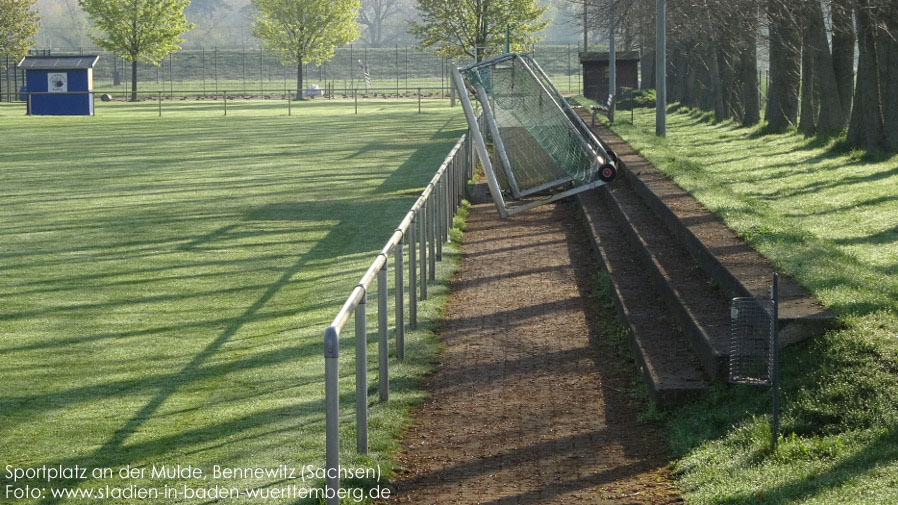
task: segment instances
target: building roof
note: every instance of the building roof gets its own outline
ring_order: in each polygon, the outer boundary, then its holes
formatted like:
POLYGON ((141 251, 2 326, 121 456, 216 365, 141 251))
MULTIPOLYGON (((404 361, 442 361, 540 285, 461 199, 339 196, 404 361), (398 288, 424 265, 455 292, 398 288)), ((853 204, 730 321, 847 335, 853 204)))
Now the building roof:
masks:
POLYGON ((82 56, 25 56, 16 66, 20 68, 35 70, 58 70, 84 69, 93 68, 99 59, 99 55, 86 55, 82 56))
MULTIPOLYGON (((609 52, 579 52, 579 59, 581 63, 588 62, 606 62, 610 60, 609 52)), ((628 51, 624 52, 616 52, 616 61, 623 61, 632 60, 639 61, 640 59, 639 51, 628 51)))

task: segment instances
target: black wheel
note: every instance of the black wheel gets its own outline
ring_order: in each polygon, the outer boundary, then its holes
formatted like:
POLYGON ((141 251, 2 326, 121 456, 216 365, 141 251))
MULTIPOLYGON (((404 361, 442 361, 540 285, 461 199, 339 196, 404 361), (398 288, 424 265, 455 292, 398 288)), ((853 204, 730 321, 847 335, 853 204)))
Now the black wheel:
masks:
POLYGON ((604 182, 610 182, 614 180, 616 176, 617 171, 614 165, 607 163, 599 167, 599 178, 604 182))

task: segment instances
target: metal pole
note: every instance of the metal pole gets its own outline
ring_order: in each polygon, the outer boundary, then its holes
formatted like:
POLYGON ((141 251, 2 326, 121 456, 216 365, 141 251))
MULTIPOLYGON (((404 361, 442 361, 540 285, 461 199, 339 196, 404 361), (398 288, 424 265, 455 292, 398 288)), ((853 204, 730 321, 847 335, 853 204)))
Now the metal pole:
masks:
POLYGON ((387 266, 385 261, 383 266, 378 272, 377 278, 378 286, 378 332, 379 336, 378 343, 378 383, 380 400, 385 403, 389 398, 388 346, 388 333, 387 328, 388 324, 387 303, 387 266))
POLYGON ((584 52, 588 51, 588 13, 587 9, 588 5, 588 2, 584 1, 583 6, 583 42, 584 52))
POLYGON ((162 115, 162 92, 161 89, 158 93, 158 114, 160 118, 162 115))
POLYGON ((416 229, 418 225, 418 213, 416 212, 409 227, 409 321, 409 325, 411 329, 417 329, 417 270, 416 257, 417 251, 416 234, 416 229))
POLYGON ((366 315, 366 302, 367 294, 363 293, 355 311, 356 383, 356 418, 357 452, 363 454, 368 454, 368 434, 367 389, 368 385, 367 376, 367 338, 366 315))
POLYGON ((290 94, 287 94, 288 114, 288 116, 292 116, 292 102, 291 98, 292 98, 290 94))
POLYGON ((353 88, 352 93, 353 91, 353 95, 355 106, 355 113, 357 116, 358 112, 358 99, 357 94, 355 88, 353 88))
POLYGON ((427 231, 427 219, 429 212, 426 200, 421 207, 419 213, 419 235, 420 239, 419 243, 420 249, 420 298, 422 301, 427 299, 427 242, 428 238, 427 231))
POLYGON ((324 345, 326 413, 326 488, 330 490, 328 494, 332 496, 327 499, 327 505, 339 505, 339 499, 338 495, 339 485, 339 399, 338 376, 338 355, 339 351, 337 330, 331 326, 325 330, 324 345))
POLYGON ((443 178, 441 177, 434 188, 434 192, 432 193, 432 197, 435 201, 436 211, 434 218, 434 228, 436 240, 435 241, 436 252, 435 259, 442 261, 443 226, 445 218, 445 209, 443 205, 442 193, 443 183, 443 178))
POLYGON ((666 51, 666 0, 656 0, 656 67, 655 71, 656 75, 656 135, 662 137, 666 137, 666 88, 667 82, 666 51))
POLYGON ((609 109, 611 112, 611 120, 613 123, 614 101, 617 91, 616 78, 616 0, 612 0, 609 9, 609 92, 609 109))
MULTIPOLYGON (((26 95, 27 102, 26 111, 28 116, 32 116, 32 93, 28 92, 26 95)), ((7 82, 7 87, 9 87, 8 84, 7 82)))
POLYGON ((433 191, 428 199, 429 210, 427 214, 428 216, 428 255, 429 266, 428 279, 431 281, 435 281, 435 262, 436 258, 435 249, 435 241, 437 240, 436 229, 436 213, 434 208, 436 204, 434 201, 434 194, 433 191))
POLYGON ((223 97, 224 103, 224 115, 227 116, 227 90, 224 90, 224 99, 223 97))
POLYGON ((404 359, 405 332, 404 309, 403 251, 402 239, 397 244, 395 250, 395 278, 394 282, 395 298, 395 316, 396 338, 396 357, 400 362, 404 359))
POLYGON ((421 106, 421 89, 419 86, 418 91, 418 111, 419 115, 422 111, 421 106))
POLYGON ((774 451, 777 449, 779 428, 779 357, 780 352, 779 347, 778 314, 779 295, 778 290, 778 275, 773 273, 771 290, 772 308, 772 372, 771 376, 772 390, 772 423, 771 427, 772 447, 774 451))

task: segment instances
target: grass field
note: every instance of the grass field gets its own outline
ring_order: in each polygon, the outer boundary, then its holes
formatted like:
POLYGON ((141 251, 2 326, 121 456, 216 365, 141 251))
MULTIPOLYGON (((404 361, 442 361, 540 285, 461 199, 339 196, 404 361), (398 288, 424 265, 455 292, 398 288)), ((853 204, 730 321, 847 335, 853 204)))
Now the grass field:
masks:
MULTIPOLYGON (((21 105, 1 106, 0 208, 0 453, 0 503, 134 503, 128 499, 50 499, 50 487, 87 489, 134 485, 146 488, 231 486, 273 488, 286 484, 275 478, 212 479, 211 467, 322 466, 324 453, 323 330, 464 129, 460 109, 430 102, 419 115, 416 102, 381 101, 355 116, 352 102, 304 102, 288 117, 284 107, 242 101, 227 117, 190 108, 168 110, 160 119, 147 104, 99 104, 96 117, 24 117, 21 105), (43 488, 43 499, 11 500, 7 467, 114 468, 112 478, 44 480, 30 477, 13 485, 43 488), (201 467, 209 480, 150 478, 150 467, 164 464, 201 467), (144 477, 120 478, 117 470, 128 466, 146 469, 144 477)), ((456 259, 450 248, 429 302, 422 308, 423 329, 409 337, 406 363, 393 367, 392 400, 385 406, 376 402, 376 385, 371 382, 371 459, 354 457, 352 331, 343 335, 342 372, 344 465, 385 465, 409 404, 420 399, 414 381, 427 369, 436 345, 431 337, 456 259)), ((370 356, 376 360, 376 304, 370 304, 370 356)), ((173 499, 141 500, 145 503, 172 503, 173 499)), ((227 503, 256 503, 244 497, 227 503)), ((185 503, 207 503, 211 500, 181 500, 185 503)))
POLYGON ((636 109, 635 125, 629 124, 629 111, 620 114, 614 129, 660 169, 693 195, 781 268, 809 288, 844 321, 843 327, 787 350, 783 356, 783 438, 776 453, 769 452, 769 392, 749 387, 717 387, 711 395, 668 416, 679 482, 689 504, 727 505, 765 503, 788 504, 873 504, 898 503, 898 343, 898 155, 848 150, 840 139, 809 140, 796 133, 763 136, 758 129, 741 128, 730 122, 714 123, 706 113, 682 110, 669 114, 667 140, 654 137, 654 109, 636 109))

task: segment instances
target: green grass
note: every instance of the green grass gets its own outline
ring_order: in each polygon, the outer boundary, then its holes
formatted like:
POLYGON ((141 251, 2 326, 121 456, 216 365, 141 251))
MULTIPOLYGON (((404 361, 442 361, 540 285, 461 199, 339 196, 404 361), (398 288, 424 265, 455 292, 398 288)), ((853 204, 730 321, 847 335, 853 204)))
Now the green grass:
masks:
POLYGON ((709 396, 668 416, 679 484, 689 504, 871 504, 898 503, 898 359, 898 155, 849 151, 840 139, 807 139, 793 132, 780 135, 760 135, 760 129, 743 129, 730 122, 714 123, 707 113, 683 110, 669 113, 667 140, 654 137, 654 109, 636 109, 635 124, 628 124, 630 113, 619 114, 614 130, 778 266, 813 291, 844 322, 840 328, 789 349, 783 355, 783 437, 775 454, 769 450, 769 392, 749 387, 717 386, 709 396))
MULTIPOLYGON (((0 358, 0 503, 6 503, 7 467, 69 466, 122 468, 168 464, 246 467, 322 465, 324 452, 323 330, 463 130, 460 109, 430 103, 420 115, 415 102, 378 102, 354 115, 352 102, 294 104, 293 117, 267 103, 242 102, 225 116, 192 108, 168 109, 160 119, 147 104, 98 104, 96 117, 24 117, 21 105, 1 105, 0 207, 0 358)), ((391 465, 390 458, 410 405, 422 399, 416 380, 429 369, 437 346, 433 334, 458 255, 449 247, 428 301, 420 309, 421 329, 408 337, 406 363, 391 363, 392 401, 383 405, 376 400, 376 302, 369 298, 370 459, 354 456, 354 385, 352 321, 341 339, 342 454, 344 465, 391 465)), ((146 478, 130 480, 117 478, 48 482, 30 478, 19 485, 91 488, 104 485, 281 486, 275 479, 184 481, 146 478)), ((93 500, 78 503, 131 503, 127 500, 93 500)), ((52 500, 22 500, 14 503, 59 503, 52 500)))

